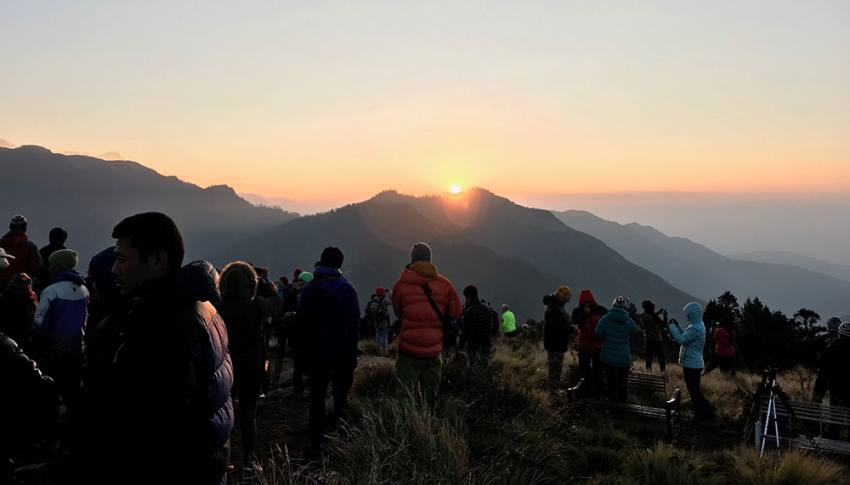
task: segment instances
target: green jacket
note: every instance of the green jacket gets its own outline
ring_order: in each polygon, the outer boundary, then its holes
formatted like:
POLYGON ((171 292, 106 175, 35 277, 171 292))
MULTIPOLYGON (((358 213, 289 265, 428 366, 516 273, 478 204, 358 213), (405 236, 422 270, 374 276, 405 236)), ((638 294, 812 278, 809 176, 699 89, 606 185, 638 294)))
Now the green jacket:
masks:
POLYGON ((516 317, 512 311, 509 310, 502 313, 502 322, 501 329, 503 333, 508 333, 516 331, 516 317))

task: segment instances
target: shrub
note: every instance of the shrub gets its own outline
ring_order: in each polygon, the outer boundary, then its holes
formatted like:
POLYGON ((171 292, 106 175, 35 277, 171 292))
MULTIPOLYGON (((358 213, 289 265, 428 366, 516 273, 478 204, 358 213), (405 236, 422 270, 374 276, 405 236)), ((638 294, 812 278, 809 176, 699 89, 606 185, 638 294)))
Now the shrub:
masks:
POLYGON ((390 396, 394 392, 396 376, 396 371, 394 362, 389 360, 377 360, 358 368, 352 385, 352 396, 362 401, 364 400, 390 396))
POLYGON ((462 415, 452 418, 440 418, 421 396, 408 392, 398 398, 372 401, 357 423, 343 424, 338 436, 331 440, 331 452, 336 465, 346 471, 346 475, 357 483, 406 483, 410 484, 459 483, 469 474, 469 452, 463 436, 462 415))
POLYGON ((729 475, 729 480, 737 484, 746 485, 822 485, 846 483, 846 470, 840 466, 797 450, 784 451, 781 457, 767 453, 760 458, 756 449, 741 447, 733 451, 728 451, 723 454, 722 460, 729 475))
POLYGON ((629 480, 636 484, 657 485, 710 485, 724 483, 723 477, 717 473, 717 467, 702 453, 678 450, 663 444, 659 444, 653 449, 632 452, 626 462, 624 471, 629 480))

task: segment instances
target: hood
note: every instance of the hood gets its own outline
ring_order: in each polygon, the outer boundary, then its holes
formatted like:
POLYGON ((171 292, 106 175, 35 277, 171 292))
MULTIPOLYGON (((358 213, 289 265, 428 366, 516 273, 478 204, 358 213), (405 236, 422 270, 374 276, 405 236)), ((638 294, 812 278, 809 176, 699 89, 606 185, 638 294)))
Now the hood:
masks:
POLYGON ((185 287, 193 298, 199 301, 208 301, 214 304, 218 304, 221 299, 218 287, 219 281, 219 276, 218 272, 212 264, 206 261, 198 260, 190 263, 181 268, 176 277, 180 285, 185 287))
POLYGON ((628 311, 625 309, 617 307, 612 307, 608 312, 606 316, 611 320, 618 322, 626 322, 630 317, 628 311))
POLYGON ((55 275, 52 281, 55 283, 59 282, 68 281, 72 282, 78 285, 83 285, 84 281, 83 277, 77 272, 74 270, 63 270, 55 275))
POLYGON ((703 313, 702 306, 695 302, 691 302, 684 306, 683 311, 685 314, 689 323, 697 323, 702 321, 703 313))
POLYGON ((27 234, 15 231, 16 232, 11 231, 2 237, 3 245, 7 248, 16 247, 21 245, 28 240, 27 234))
POLYGON ((543 297, 543 304, 547 306, 554 305, 560 306, 564 306, 565 302, 563 302, 554 294, 548 294, 543 297))
POLYGON ((579 304, 580 306, 586 303, 590 303, 596 305, 597 303, 591 291, 586 289, 581 291, 579 299, 579 304))
POLYGON ((312 272, 314 279, 307 286, 318 284, 323 288, 331 291, 335 291, 341 287, 345 281, 343 277, 340 269, 327 266, 320 265, 315 267, 314 271, 312 272))
POLYGON ((401 275, 400 278, 403 282, 415 285, 421 285, 427 283, 439 275, 437 268, 433 263, 425 261, 418 261, 408 265, 401 275))

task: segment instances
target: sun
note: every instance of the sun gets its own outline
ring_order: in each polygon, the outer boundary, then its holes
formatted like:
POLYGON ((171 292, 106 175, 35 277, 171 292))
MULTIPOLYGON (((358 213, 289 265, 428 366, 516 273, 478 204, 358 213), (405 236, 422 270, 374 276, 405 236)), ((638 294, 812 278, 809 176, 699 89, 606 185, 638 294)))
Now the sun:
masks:
POLYGON ((461 193, 462 189, 460 185, 455 183, 450 186, 449 191, 452 195, 457 195, 461 193))

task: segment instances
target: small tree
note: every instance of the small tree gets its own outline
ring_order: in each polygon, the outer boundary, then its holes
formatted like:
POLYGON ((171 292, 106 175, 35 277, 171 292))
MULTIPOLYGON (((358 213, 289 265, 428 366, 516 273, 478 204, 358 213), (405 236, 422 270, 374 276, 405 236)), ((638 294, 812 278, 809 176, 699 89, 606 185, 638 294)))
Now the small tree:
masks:
POLYGON ((815 326, 820 320, 820 315, 814 311, 806 308, 802 308, 794 314, 793 319, 798 333, 803 339, 807 340, 813 338, 817 335, 818 331, 815 326))

